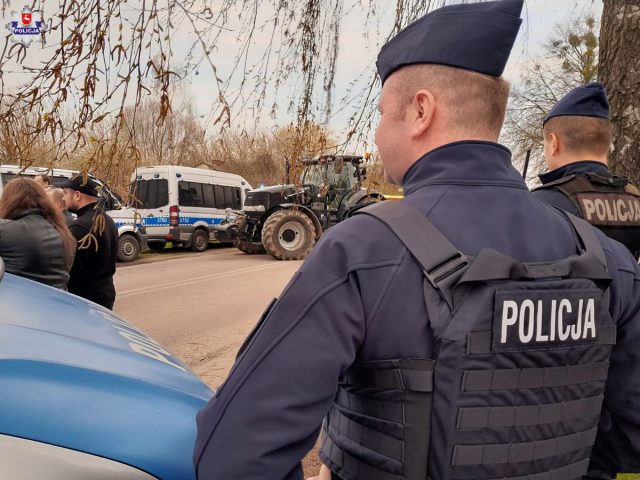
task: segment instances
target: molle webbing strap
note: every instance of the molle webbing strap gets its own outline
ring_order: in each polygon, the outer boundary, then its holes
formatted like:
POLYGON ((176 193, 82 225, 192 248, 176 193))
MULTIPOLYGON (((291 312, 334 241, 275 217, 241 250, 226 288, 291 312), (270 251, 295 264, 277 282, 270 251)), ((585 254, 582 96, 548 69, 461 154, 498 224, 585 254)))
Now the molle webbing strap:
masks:
POLYGON ((518 443, 471 445, 455 445, 453 455, 452 466, 487 465, 535 461, 562 455, 582 449, 589 448, 593 445, 598 430, 597 427, 588 430, 568 435, 530 442, 518 443))
MULTIPOLYGON (((492 339, 493 331, 488 331, 472 332, 467 335, 467 354, 472 355, 488 354, 492 352, 492 339)), ((591 344, 598 345, 616 345, 616 333, 617 331, 615 323, 609 325, 601 325, 598 330, 596 340, 591 344)))
POLYGON ((599 362, 584 364, 557 367, 510 369, 482 370, 468 370, 463 373, 462 391, 482 391, 515 390, 557 387, 575 385, 606 380, 609 366, 609 362, 599 362))
POLYGON ((342 383, 364 388, 371 388, 387 390, 406 390, 420 392, 429 392, 433 391, 433 370, 416 370, 401 368, 386 369, 376 368, 360 368, 356 366, 349 369, 343 378, 342 383))
MULTIPOLYGON (((340 479, 349 480, 359 480, 363 479, 378 480, 405 480, 401 473, 391 473, 388 468, 381 468, 378 466, 369 464, 365 462, 358 456, 351 453, 356 446, 343 443, 339 446, 325 432, 325 436, 320 455, 324 463, 328 463, 340 479)), ((394 464, 391 469, 395 469, 396 465, 394 464)), ((387 467, 391 465, 384 465, 387 467)))
POLYGON ((451 305, 451 301, 449 289, 452 285, 451 279, 458 279, 452 274, 462 269, 469 263, 467 257, 463 254, 418 210, 404 202, 382 202, 359 210, 356 214, 365 214, 375 217, 387 225, 401 241, 413 256, 421 265, 426 277, 432 285, 442 293, 446 301, 451 305))
POLYGON ((511 477, 506 478, 502 477, 494 480, 575 480, 583 477, 588 472, 589 459, 585 459, 578 462, 574 463, 555 469, 539 473, 534 473, 523 476, 511 477))
POLYGON ((458 413, 457 429, 507 428, 527 426, 543 425, 570 421, 586 416, 600 415, 603 399, 603 395, 556 403, 539 405, 459 408, 458 413))

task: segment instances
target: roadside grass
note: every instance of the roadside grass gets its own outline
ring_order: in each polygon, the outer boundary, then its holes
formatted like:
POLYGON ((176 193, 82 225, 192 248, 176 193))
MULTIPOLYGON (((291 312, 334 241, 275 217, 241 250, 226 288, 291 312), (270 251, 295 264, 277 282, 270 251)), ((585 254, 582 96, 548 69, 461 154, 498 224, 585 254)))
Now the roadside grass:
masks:
POLYGON ((640 480, 640 474, 621 474, 617 476, 617 480, 640 480))

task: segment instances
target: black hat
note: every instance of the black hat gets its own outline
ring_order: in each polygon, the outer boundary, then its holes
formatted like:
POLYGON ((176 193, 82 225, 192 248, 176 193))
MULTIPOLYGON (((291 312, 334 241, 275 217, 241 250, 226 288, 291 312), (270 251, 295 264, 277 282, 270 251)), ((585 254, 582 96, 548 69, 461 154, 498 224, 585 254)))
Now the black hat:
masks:
POLYGON ((553 117, 562 116, 580 116, 597 117, 609 119, 609 105, 607 95, 603 84, 599 82, 594 82, 583 86, 578 87, 572 90, 555 105, 544 119, 543 124, 553 117))
POLYGON ((520 15, 524 0, 503 0, 483 3, 450 5, 436 10, 419 19, 404 29, 382 47, 376 65, 383 84, 391 74, 402 67, 414 64, 439 64, 469 70, 496 77, 502 75, 522 21, 520 15))
POLYGON ((73 177, 68 180, 59 187, 64 188, 68 188, 79 192, 92 197, 98 197, 98 185, 89 177, 87 177, 85 182, 85 177, 81 174, 73 177))

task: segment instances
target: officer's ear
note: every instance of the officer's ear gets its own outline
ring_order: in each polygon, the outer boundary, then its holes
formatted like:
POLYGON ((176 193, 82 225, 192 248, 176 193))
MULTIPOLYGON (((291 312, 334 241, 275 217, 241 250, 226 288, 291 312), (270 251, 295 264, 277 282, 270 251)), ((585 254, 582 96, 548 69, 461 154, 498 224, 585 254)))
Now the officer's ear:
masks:
POLYGON ((418 137, 424 134, 429 128, 431 126, 436 108, 435 97, 431 91, 427 90, 419 90, 414 96, 411 106, 411 114, 410 118, 412 122, 411 137, 418 137))
POLYGON ((551 156, 556 156, 561 153, 560 152, 561 148, 561 143, 559 137, 554 133, 550 133, 549 135, 548 144, 549 152, 551 156))

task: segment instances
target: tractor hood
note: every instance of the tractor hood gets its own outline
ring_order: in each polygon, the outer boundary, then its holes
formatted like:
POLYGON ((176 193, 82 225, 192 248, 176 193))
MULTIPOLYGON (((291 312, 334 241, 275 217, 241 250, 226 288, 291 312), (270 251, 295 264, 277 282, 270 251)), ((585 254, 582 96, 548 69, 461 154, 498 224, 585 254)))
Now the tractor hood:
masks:
POLYGON ((68 293, 6 273, 0 282, 0 389, 0 433, 47 443, 97 455, 136 467, 164 480, 194 478, 191 458, 195 434, 195 414, 211 397, 212 391, 183 364, 148 336, 106 309, 68 293))

